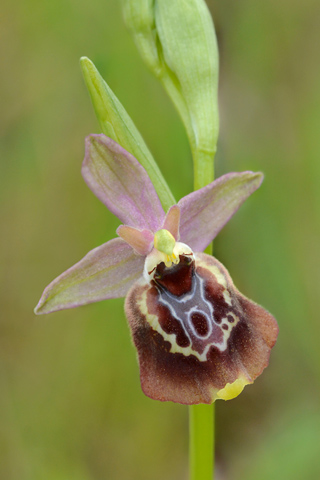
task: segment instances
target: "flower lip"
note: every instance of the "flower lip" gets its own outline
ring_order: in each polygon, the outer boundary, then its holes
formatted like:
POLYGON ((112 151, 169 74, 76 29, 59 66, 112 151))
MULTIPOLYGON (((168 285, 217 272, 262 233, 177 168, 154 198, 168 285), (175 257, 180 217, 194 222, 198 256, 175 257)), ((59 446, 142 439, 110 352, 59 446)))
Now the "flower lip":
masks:
POLYGON ((162 263, 168 268, 169 268, 180 263, 180 256, 187 256, 193 259, 194 257, 193 252, 189 246, 181 242, 176 242, 173 251, 172 255, 170 256, 154 248, 148 256, 146 257, 144 269, 144 277, 146 281, 150 283, 154 278, 158 266, 162 263))
POLYGON ((134 284, 126 298, 125 309, 139 357, 141 383, 144 393, 155 400, 172 401, 185 404, 211 403, 217 399, 229 400, 240 394, 244 386, 253 382, 268 364, 271 349, 274 345, 278 334, 278 328, 274 317, 260 306, 243 296, 235 287, 229 274, 223 265, 213 257, 202 253, 195 253, 191 265, 182 265, 187 257, 182 255, 179 264, 167 269, 163 263, 156 266, 154 276, 151 282, 142 279, 134 284))
POLYGON ((179 262, 171 267, 167 267, 163 262, 157 265, 154 274, 153 281, 160 290, 172 295, 175 299, 187 294, 191 294, 195 265, 193 255, 180 254, 179 257, 179 262))

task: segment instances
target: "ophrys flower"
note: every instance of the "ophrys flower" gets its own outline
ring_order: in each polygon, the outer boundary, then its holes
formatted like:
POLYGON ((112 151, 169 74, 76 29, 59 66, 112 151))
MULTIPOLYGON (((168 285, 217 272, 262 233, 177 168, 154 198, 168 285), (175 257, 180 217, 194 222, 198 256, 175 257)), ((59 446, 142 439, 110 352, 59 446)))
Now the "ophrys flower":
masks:
POLYGON ((184 197, 165 214, 155 190, 146 172, 136 159, 115 142, 103 135, 90 135, 86 141, 86 154, 82 170, 85 181, 96 195, 123 223, 117 230, 119 236, 88 253, 84 258, 53 281, 45 290, 35 310, 38 315, 110 298, 126 296, 125 310, 138 352, 142 388, 147 395, 157 400, 170 400, 186 404, 211 403, 217 398, 228 399, 237 396, 246 384, 252 383, 268 364, 270 351, 276 340, 278 329, 275 319, 267 311, 242 295, 235 287, 225 267, 213 257, 202 252, 249 195, 261 185, 262 177, 261 173, 243 172, 224 175, 207 186, 184 197))

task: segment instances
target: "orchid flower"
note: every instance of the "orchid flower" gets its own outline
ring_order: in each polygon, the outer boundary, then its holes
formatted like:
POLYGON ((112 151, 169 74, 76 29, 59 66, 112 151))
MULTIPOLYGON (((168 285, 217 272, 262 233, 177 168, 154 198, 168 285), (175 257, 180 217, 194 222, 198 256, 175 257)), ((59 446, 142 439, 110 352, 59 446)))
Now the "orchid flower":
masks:
POLYGON ((274 317, 260 306, 243 296, 235 287, 225 267, 214 257, 202 253, 249 195, 261 185, 262 174, 253 172, 229 173, 183 198, 165 213, 155 190, 145 170, 133 156, 111 139, 102 134, 87 136, 85 157, 82 169, 83 177, 91 190, 123 224, 117 230, 118 237, 90 251, 85 257, 54 280, 45 290, 35 310, 37 314, 48 313, 107 299, 126 296, 125 311, 138 353, 142 389, 147 396, 162 401, 170 400, 184 404, 211 403, 217 399, 229 399, 238 395, 246 384, 251 384, 268 364, 270 352, 276 340, 278 328, 274 317))

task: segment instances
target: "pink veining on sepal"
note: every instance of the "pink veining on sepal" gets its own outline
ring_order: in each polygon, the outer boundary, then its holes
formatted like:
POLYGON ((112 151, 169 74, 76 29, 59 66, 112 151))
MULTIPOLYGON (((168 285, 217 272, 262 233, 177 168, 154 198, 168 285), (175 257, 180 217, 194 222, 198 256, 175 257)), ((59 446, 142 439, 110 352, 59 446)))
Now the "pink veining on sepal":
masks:
POLYGON ((187 244, 195 251, 202 251, 208 246, 234 214, 249 196, 260 186, 263 179, 263 173, 246 172, 226 174, 199 190, 195 191, 184 197, 178 203, 181 212, 180 231, 181 241, 187 244))
POLYGON ((165 215, 158 196, 150 179, 145 170, 133 156, 114 141, 102 134, 87 136, 86 141, 85 158, 82 167, 82 174, 88 186, 93 192, 107 207, 113 213, 118 217, 123 224, 141 229, 149 229, 154 232, 163 221, 165 215))
POLYGON ((111 298, 124 297, 130 288, 138 278, 142 275, 145 258, 134 253, 131 247, 120 238, 116 238, 92 250, 81 260, 63 273, 50 283, 45 289, 35 310, 35 314, 42 314, 79 306, 111 298))

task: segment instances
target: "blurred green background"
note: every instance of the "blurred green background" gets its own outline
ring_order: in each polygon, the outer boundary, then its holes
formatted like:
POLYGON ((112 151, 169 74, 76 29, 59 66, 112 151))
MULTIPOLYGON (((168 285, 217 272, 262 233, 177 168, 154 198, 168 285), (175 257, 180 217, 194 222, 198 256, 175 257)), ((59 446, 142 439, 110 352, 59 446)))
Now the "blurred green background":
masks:
MULTIPOLYGON (((1 75, 0 81, 1 109, 0 217, 1 221, 0 444, 0 478, 4 480, 187 480, 188 407, 151 401, 140 390, 138 369, 120 299, 37 318, 32 313, 45 285, 94 247, 113 237, 118 222, 87 188, 80 174, 86 134, 100 132, 79 70, 78 59, 84 54, 93 60, 140 129, 177 199, 192 190, 191 156, 181 122, 159 84, 145 68, 124 25, 119 0, 54 0, 3 0, 0 23, 1 75)), ((215 255, 226 265, 240 291, 268 308, 278 319, 281 334, 265 373, 232 402, 217 402, 217 480, 316 480, 320 477, 319 342, 320 326, 318 313, 320 274, 319 256, 320 210, 320 68, 319 47, 320 5, 318 0, 271 0, 262 3, 255 0, 210 0, 209 5, 215 20, 221 56, 220 93, 221 130, 216 175, 248 169, 264 171, 266 180, 260 190, 249 199, 215 241, 215 255)))

